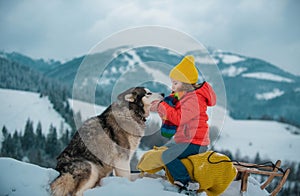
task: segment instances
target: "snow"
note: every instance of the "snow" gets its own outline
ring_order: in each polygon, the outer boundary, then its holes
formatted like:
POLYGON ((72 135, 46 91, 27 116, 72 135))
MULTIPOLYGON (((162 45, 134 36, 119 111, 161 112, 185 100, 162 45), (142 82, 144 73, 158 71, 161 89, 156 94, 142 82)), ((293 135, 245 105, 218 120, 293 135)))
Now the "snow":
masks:
POLYGON ((195 62, 199 63, 200 65, 205 64, 212 64, 214 65, 218 63, 219 61, 210 57, 211 56, 206 55, 204 56, 195 56, 195 62))
POLYGON ((248 73, 242 74, 242 76, 248 78, 252 78, 264 80, 268 80, 278 82, 285 82, 290 83, 294 82, 294 80, 280 76, 270 73, 264 72, 257 72, 253 73, 248 73))
MULTIPOLYGON (((15 130, 19 131, 23 131, 27 120, 29 119, 34 122, 34 127, 36 127, 38 122, 41 122, 43 134, 47 134, 51 124, 59 130, 62 125, 64 129, 71 129, 69 125, 65 121, 58 112, 53 109, 53 104, 49 101, 48 97, 44 97, 40 98, 38 93, 5 89, 0 89, 0 101, 1 105, 0 116, 0 129, 5 125, 9 132, 13 133, 15 130)), ((0 134, 0 142, 2 135, 2 131, 0 134)))
POLYGON ((219 53, 217 56, 222 59, 222 62, 226 64, 232 64, 240 62, 245 60, 245 58, 240 57, 236 55, 228 54, 219 53))
MULTIPOLYGON (((21 91, 6 89, 0 89, 0 100, 1 104, 0 117, 0 129, 5 125, 9 132, 12 133, 16 130, 19 132, 24 130, 25 125, 27 120, 30 119, 34 124, 34 128, 36 128, 38 122, 40 121, 42 126, 42 131, 45 136, 48 132, 51 124, 59 130, 62 125, 64 129, 71 129, 69 125, 65 121, 58 112, 53 109, 53 105, 48 99, 48 97, 44 97, 40 98, 38 93, 34 93, 25 91, 21 91)), ((80 101, 70 99, 69 103, 71 107, 75 113, 80 112, 83 121, 93 116, 99 115, 101 113, 106 109, 106 107, 95 105, 80 101)), ((0 142, 2 137, 2 132, 0 132, 0 142)))
POLYGON ((167 50, 168 55, 173 56, 178 56, 178 52, 174 51, 169 49, 170 50, 167 50))
MULTIPOLYGON (((166 85, 167 86, 171 86, 171 83, 168 75, 165 74, 165 73, 158 69, 157 68, 155 69, 148 66, 141 60, 138 54, 136 54, 136 51, 132 50, 131 51, 127 51, 127 53, 131 55, 134 58, 130 59, 127 59, 129 63, 129 65, 132 65, 137 64, 142 68, 154 78, 158 81, 166 85)), ((160 64, 160 66, 163 66, 163 64, 160 64)))
POLYGON ((124 53, 132 47, 129 46, 123 46, 125 47, 121 47, 116 50, 113 54, 113 59, 117 58, 120 54, 124 53))
POLYGON ((2 58, 7 59, 7 56, 4 52, 3 54, 0 50, 0 58, 2 58))
POLYGON ((49 195, 49 184, 58 174, 58 172, 52 169, 48 169, 40 167, 35 165, 22 162, 9 158, 0 158, 0 195, 12 195, 16 196, 20 195, 38 195, 42 196, 45 195, 49 195))
POLYGON ((229 150, 234 154, 238 152, 243 157, 247 156, 253 158, 255 157, 257 152, 259 152, 261 158, 275 162, 278 160, 287 161, 293 161, 300 162, 300 156, 298 156, 300 147, 300 135, 298 134, 293 134, 293 132, 299 132, 300 130, 298 128, 282 123, 272 121, 252 120, 235 120, 226 115, 219 139, 216 141, 214 146, 216 150, 229 150), (293 131, 288 130, 293 129, 293 131))
POLYGON ((232 65, 230 66, 229 67, 224 69, 221 71, 222 75, 230 77, 235 77, 239 75, 247 70, 247 68, 243 67, 238 67, 238 68, 235 66, 232 65))
POLYGON ((106 108, 107 107, 97 105, 95 104, 91 104, 86 102, 75 100, 69 99, 69 103, 75 114, 79 112, 80 112, 82 121, 86 120, 91 117, 96 116, 102 113, 106 108))
MULTIPOLYGON (((9 158, 0 158, 0 195, 19 196, 27 195, 50 196, 49 185, 59 174, 58 172, 53 169, 39 167, 35 165, 22 162, 9 158)), ((125 178, 117 177, 107 177, 101 180, 101 186, 85 191, 84 196, 91 196, 105 195, 116 196, 141 196, 139 195, 148 196, 159 195, 174 196, 183 195, 176 192, 176 188, 166 181, 161 179, 144 178, 134 181, 130 181, 125 178)), ((255 179, 250 176, 248 179, 248 188, 245 194, 248 195, 263 196, 268 195, 266 191, 260 189, 259 184, 255 179)), ((240 196, 240 181, 234 181, 222 195, 223 196, 240 196)), ((199 193, 198 196, 206 196, 206 193, 199 193)))
POLYGON ((272 90, 274 91, 262 93, 258 93, 255 95, 256 99, 261 100, 268 100, 273 99, 277 97, 282 96, 284 93, 284 91, 279 90, 281 89, 276 88, 274 89, 272 90))

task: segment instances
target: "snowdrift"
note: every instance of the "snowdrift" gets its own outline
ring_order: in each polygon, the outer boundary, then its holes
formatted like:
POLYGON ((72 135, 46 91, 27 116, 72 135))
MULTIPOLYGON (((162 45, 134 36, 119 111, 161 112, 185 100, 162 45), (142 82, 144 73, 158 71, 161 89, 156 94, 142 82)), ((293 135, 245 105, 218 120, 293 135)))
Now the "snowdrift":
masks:
MULTIPOLYGON (((15 196, 33 195, 46 196, 50 195, 49 188, 49 184, 59 173, 53 169, 39 167, 39 166, 23 162, 21 162, 11 158, 2 158, 0 160, 0 195, 15 196)), ((84 195, 89 196, 109 195, 112 196, 137 196, 144 195, 142 196, 164 195, 168 196, 183 195, 176 192, 176 188, 174 187, 168 182, 161 179, 143 178, 132 182, 124 178, 116 177, 108 177, 103 179, 100 186, 85 192, 84 195)), ((257 181, 253 178, 249 177, 247 195, 264 196, 269 194, 265 190, 261 190, 257 181)), ((222 196, 240 196, 240 181, 234 181, 222 196)), ((199 193, 198 196, 205 196, 205 193, 199 193)))

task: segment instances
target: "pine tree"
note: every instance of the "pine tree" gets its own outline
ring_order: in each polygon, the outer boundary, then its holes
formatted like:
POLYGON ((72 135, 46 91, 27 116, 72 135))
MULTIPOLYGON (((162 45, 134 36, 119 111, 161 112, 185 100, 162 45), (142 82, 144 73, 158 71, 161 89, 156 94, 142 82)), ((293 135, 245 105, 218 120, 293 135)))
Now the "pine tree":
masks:
POLYGON ((22 140, 22 147, 24 151, 27 151, 34 146, 31 145, 33 145, 35 141, 35 137, 33 129, 33 122, 28 119, 25 126, 24 134, 22 140))
POLYGON ((51 156, 52 157, 56 156, 59 153, 60 149, 60 148, 57 137, 57 132, 56 128, 52 126, 52 124, 51 123, 49 130, 49 132, 47 136, 46 141, 45 152, 51 156))
POLYGON ((8 131, 6 127, 7 126, 3 126, 2 130, 2 134, 4 138, 5 139, 8 135, 8 131))
POLYGON ((7 128, 4 125, 2 129, 3 140, 1 146, 2 146, 1 149, 1 156, 9 156, 9 140, 10 140, 9 138, 11 137, 9 133, 8 132, 7 128))
POLYGON ((259 152, 257 152, 254 160, 254 163, 258 164, 262 161, 261 160, 259 152))
POLYGON ((38 149, 43 150, 45 149, 45 145, 46 139, 44 135, 42 133, 42 127, 41 122, 38 122, 38 124, 36 130, 36 138, 35 145, 37 146, 34 146, 38 149))
POLYGON ((67 145, 70 141, 70 133, 68 129, 66 129, 66 130, 62 135, 60 139, 61 143, 62 148, 63 147, 67 146, 67 145))
POLYGON ((22 148, 21 140, 19 135, 16 129, 15 132, 14 132, 12 140, 14 145, 14 149, 13 158, 20 160, 23 158, 24 154, 22 148))

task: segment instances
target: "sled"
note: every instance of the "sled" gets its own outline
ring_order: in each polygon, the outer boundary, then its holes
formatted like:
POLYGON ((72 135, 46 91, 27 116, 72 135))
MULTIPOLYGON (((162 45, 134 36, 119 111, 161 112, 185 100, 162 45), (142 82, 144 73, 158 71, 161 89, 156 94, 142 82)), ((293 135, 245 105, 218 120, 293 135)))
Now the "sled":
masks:
POLYGON ((247 191, 247 184, 249 175, 252 174, 264 175, 269 176, 266 181, 262 183, 260 187, 262 190, 266 188, 272 181, 275 177, 281 178, 281 179, 278 184, 275 188, 270 194, 270 196, 275 196, 282 188, 285 183, 290 172, 290 168, 284 170, 280 168, 281 162, 279 159, 275 164, 269 165, 261 164, 263 165, 257 164, 248 163, 240 162, 234 162, 234 165, 238 171, 237 178, 237 180, 241 180, 241 192, 242 194, 247 191))

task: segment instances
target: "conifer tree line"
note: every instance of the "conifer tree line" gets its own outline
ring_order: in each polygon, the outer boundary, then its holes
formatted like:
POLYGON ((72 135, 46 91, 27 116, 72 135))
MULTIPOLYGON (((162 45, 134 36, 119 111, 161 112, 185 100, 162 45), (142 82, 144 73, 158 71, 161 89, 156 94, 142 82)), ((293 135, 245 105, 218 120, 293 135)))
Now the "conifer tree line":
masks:
POLYGON ((72 130, 75 130, 75 123, 73 117, 73 112, 69 104, 68 100, 71 96, 70 88, 58 81, 47 77, 39 72, 30 68, 31 67, 21 65, 15 62, 12 62, 4 58, 0 58, 0 88, 20 90, 39 93, 41 97, 48 96, 49 101, 53 104, 53 108, 62 116, 67 123, 71 126, 72 130))
POLYGON ((56 165, 56 158, 59 154, 65 147, 69 143, 72 136, 72 131, 67 129, 65 130, 57 130, 57 128, 52 125, 50 125, 47 136, 42 133, 42 126, 40 122, 37 125, 35 130, 32 120, 28 119, 25 126, 23 133, 16 131, 12 134, 10 132, 4 125, 2 129, 3 140, 1 146, 0 157, 10 157, 22 161, 28 162, 39 165, 45 167, 49 167, 54 168, 56 165), (59 138, 58 135, 62 135, 59 138))

